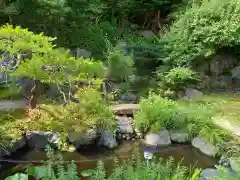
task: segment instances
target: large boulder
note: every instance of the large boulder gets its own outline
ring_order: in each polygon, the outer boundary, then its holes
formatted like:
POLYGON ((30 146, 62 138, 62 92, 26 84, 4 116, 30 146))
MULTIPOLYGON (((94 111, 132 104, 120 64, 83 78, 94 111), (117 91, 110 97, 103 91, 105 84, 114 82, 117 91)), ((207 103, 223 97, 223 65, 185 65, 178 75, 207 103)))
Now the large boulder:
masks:
POLYGON ((181 143, 185 143, 189 141, 189 135, 188 133, 179 131, 180 132, 176 131, 171 131, 170 133, 170 137, 173 142, 181 143))
POLYGON ((105 130, 102 134, 100 140, 99 139, 99 144, 100 146, 104 146, 113 149, 111 148, 115 148, 117 145, 116 139, 112 132, 108 130, 105 130))
POLYGON ((77 147, 75 148, 80 148, 82 146, 94 144, 96 139, 97 139, 98 135, 97 131, 94 127, 93 129, 90 129, 86 132, 85 133, 83 132, 73 131, 75 132, 69 132, 68 135, 69 142, 75 145, 77 147))
POLYGON ((73 54, 74 56, 80 58, 78 57, 89 58, 91 56, 91 52, 85 49, 77 48, 73 50, 73 54))
POLYGON ((200 91, 196 89, 190 88, 186 88, 185 90, 185 94, 183 98, 184 99, 189 99, 199 97, 203 95, 204 94, 200 91))
POLYGON ((25 137, 30 148, 35 149, 45 149, 46 145, 48 145, 48 144, 56 147, 58 146, 60 135, 58 132, 44 132, 32 131, 34 132, 30 132, 26 133, 25 137))
POLYGON ((145 143, 152 146, 157 146, 170 145, 171 143, 169 132, 165 129, 162 128, 159 133, 154 133, 150 132, 146 134, 145 139, 145 143))
POLYGON ((8 144, 4 145, 4 149, 3 147, 0 151, 0 157, 2 157, 7 155, 11 155, 11 154, 16 152, 20 149, 27 145, 27 143, 24 137, 22 138, 17 140, 13 140, 8 144))
POLYGON ((211 60, 210 64, 210 68, 211 72, 215 77, 219 77, 224 71, 224 70, 229 69, 231 69, 235 63, 237 59, 232 56, 228 54, 219 54, 217 55, 211 60))
POLYGON ((207 155, 211 156, 215 156, 218 152, 219 149, 213 145, 207 142, 203 139, 201 137, 197 137, 192 140, 192 145, 196 148, 197 148, 202 152, 207 155))
POLYGON ((124 116, 116 116, 117 124, 117 131, 118 129, 119 133, 126 134, 131 134, 135 131, 133 131, 132 122, 132 118, 124 116))
MULTIPOLYGON (((211 168, 203 170, 201 174, 200 175, 200 180, 213 180, 217 178, 215 177, 221 176, 222 172, 220 170, 216 169, 209 169, 211 168)), ((226 174, 227 172, 227 177, 233 177, 229 179, 233 179, 232 178, 237 180, 238 178, 238 177, 235 171, 234 171, 231 169, 227 168, 223 171, 225 171, 226 174)))
POLYGON ((120 100, 126 102, 137 102, 138 98, 137 95, 136 95, 132 93, 128 93, 120 95, 120 100))
POLYGON ((200 179, 203 180, 213 180, 215 177, 220 175, 220 173, 218 169, 209 169, 211 168, 203 170, 200 176, 200 179))
POLYGON ((142 30, 138 32, 138 34, 146 38, 151 38, 157 36, 150 30, 142 30))

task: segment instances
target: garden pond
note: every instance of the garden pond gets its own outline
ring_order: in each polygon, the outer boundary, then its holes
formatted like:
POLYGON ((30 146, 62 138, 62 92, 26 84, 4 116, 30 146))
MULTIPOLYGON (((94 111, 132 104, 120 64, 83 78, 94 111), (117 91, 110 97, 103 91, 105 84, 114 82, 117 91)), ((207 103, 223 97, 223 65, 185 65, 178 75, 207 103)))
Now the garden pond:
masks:
MULTIPOLYGON (((204 169, 207 168, 212 168, 217 162, 217 160, 205 155, 198 150, 193 147, 189 145, 184 145, 174 144, 169 146, 159 147, 149 147, 143 144, 139 141, 123 141, 116 149, 112 150, 108 150, 103 148, 91 147, 82 148, 76 152, 62 152, 63 160, 68 162, 72 160, 76 161, 76 164, 79 172, 83 170, 91 169, 96 167, 98 160, 102 160, 104 163, 104 167, 109 175, 114 167, 114 160, 116 156, 120 163, 131 158, 134 155, 139 154, 140 158, 144 158, 144 152, 152 152, 155 158, 160 158, 167 159, 172 156, 175 159, 176 165, 179 161, 183 165, 190 168, 196 168, 196 167, 204 169)), ((3 158, 4 162, 1 162, 1 169, 0 178, 1 180, 17 172, 24 172, 29 165, 40 165, 42 160, 47 160, 46 153, 41 151, 29 150, 26 146, 18 152, 13 155, 14 156, 3 158), (6 161, 10 160, 10 162, 6 161)))

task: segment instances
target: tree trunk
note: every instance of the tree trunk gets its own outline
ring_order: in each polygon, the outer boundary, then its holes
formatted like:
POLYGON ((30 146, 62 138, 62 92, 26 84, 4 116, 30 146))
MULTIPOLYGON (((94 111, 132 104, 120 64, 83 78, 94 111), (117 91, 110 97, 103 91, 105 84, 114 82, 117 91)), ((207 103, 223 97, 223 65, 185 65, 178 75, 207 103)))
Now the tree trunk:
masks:
POLYGON ((30 109, 35 109, 37 106, 37 100, 40 95, 38 88, 40 87, 39 84, 40 86, 40 81, 38 80, 34 80, 33 88, 31 90, 31 96, 29 100, 29 105, 30 109))

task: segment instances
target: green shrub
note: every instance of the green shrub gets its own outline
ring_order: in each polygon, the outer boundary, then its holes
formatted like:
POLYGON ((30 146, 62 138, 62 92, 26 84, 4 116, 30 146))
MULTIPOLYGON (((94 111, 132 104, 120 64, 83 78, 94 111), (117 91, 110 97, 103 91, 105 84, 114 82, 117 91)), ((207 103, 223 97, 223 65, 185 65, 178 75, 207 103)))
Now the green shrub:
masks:
POLYGON ((107 102, 101 99, 101 93, 93 88, 88 87, 81 90, 77 93, 78 98, 80 99, 80 103, 70 103, 65 105, 49 104, 44 104, 40 105, 39 109, 30 110, 27 114, 22 110, 20 115, 13 114, 13 115, 5 113, 0 120, 2 128, 5 134, 10 136, 10 140, 19 138, 25 133, 31 131, 56 131, 62 134, 61 139, 65 142, 66 136, 68 131, 74 131, 85 132, 89 129, 93 128, 97 128, 99 131, 107 129, 115 132, 116 126, 116 122, 114 118, 114 115, 107 102))
POLYGON ((140 109, 134 116, 134 122, 136 126, 136 127, 145 132, 148 131, 151 126, 155 126, 157 125, 160 129, 161 127, 172 128, 169 126, 175 126, 171 123, 174 119, 179 117, 179 115, 177 111, 177 106, 176 102, 161 97, 153 93, 149 93, 151 94, 146 98, 142 98, 140 101, 140 109))
POLYGON ((58 120, 58 122, 55 126, 60 126, 64 131, 68 128, 75 130, 81 131, 85 131, 89 129, 90 128, 96 128, 100 130, 106 130, 106 129, 110 130, 115 131, 115 122, 113 113, 107 103, 107 102, 103 101, 101 97, 101 93, 95 89, 90 87, 87 87, 82 89, 77 93, 77 97, 80 99, 80 103, 71 103, 65 106, 65 110, 58 120))
POLYGON ((132 57, 130 56, 125 56, 121 51, 117 50, 113 50, 113 51, 109 53, 108 60, 108 78, 117 81, 127 81, 131 75, 132 76, 134 73, 134 66, 133 68, 134 63, 132 57))
POLYGON ((217 110, 213 104, 201 104, 191 101, 179 101, 179 102, 167 99, 155 94, 151 93, 147 98, 142 98, 140 101, 140 109, 134 116, 134 123, 139 130, 146 132, 149 130, 159 132, 160 128, 185 130, 190 133, 191 138, 199 135, 207 141, 213 144, 218 145, 222 144, 230 138, 229 134, 220 129, 216 126, 212 120, 212 117, 216 114, 217 110))
POLYGON ((184 88, 188 87, 189 85, 193 85, 197 83, 198 79, 198 75, 195 72, 188 68, 182 67, 176 67, 164 73, 158 73, 158 77, 160 81, 160 88, 163 84, 163 87, 168 88, 169 88, 172 90, 181 90, 184 88))
POLYGON ((219 49, 227 47, 227 48, 232 47, 239 45, 240 33, 240 19, 238 18, 240 14, 240 4, 238 0, 203 0, 202 3, 194 2, 191 7, 187 9, 185 13, 178 18, 173 24, 170 29, 166 34, 162 40, 167 42, 165 46, 167 55, 165 58, 165 62, 175 65, 187 65, 191 64, 199 57, 208 57, 215 54, 219 49))

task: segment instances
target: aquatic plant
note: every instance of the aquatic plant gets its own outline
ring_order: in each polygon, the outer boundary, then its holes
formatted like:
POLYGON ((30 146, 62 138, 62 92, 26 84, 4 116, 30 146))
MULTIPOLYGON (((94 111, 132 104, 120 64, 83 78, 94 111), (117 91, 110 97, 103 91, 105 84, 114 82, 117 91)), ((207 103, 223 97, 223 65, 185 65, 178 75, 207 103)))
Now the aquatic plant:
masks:
MULTIPOLYGON (((112 173, 112 174, 107 177, 103 162, 99 161, 97 164, 97 168, 88 170, 81 173, 81 175, 88 176, 92 180, 148 180, 155 179, 160 180, 160 179, 183 180, 198 180, 200 169, 194 169, 193 173, 189 172, 187 168, 182 166, 179 164, 176 165, 173 158, 169 158, 165 163, 162 159, 155 159, 148 163, 139 161, 139 157, 134 157, 122 164, 117 164, 112 173)), ((26 174, 16 174, 7 178, 6 180, 19 180, 18 178, 24 178, 20 180, 25 180, 29 176, 31 176, 38 180, 67 180, 79 180, 80 178, 77 174, 76 166, 73 162, 69 164, 64 165, 61 156, 55 153, 52 149, 48 148, 47 150, 47 154, 50 159, 42 166, 35 166, 29 167, 26 174)))

